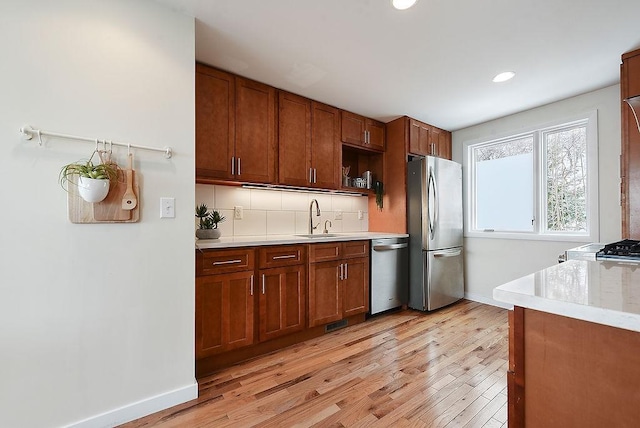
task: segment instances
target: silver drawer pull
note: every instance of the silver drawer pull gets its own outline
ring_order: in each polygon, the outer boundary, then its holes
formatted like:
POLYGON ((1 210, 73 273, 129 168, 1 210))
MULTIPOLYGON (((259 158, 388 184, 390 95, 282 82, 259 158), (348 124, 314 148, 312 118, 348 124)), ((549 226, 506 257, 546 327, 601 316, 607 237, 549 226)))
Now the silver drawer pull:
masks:
POLYGON ((291 254, 289 255, 275 256, 271 259, 275 260, 288 259, 292 258, 296 258, 297 256, 297 254, 291 254))
POLYGON ((221 265, 233 264, 240 263, 243 261, 239 259, 235 259, 237 260, 219 261, 214 261, 213 264, 214 266, 221 265))

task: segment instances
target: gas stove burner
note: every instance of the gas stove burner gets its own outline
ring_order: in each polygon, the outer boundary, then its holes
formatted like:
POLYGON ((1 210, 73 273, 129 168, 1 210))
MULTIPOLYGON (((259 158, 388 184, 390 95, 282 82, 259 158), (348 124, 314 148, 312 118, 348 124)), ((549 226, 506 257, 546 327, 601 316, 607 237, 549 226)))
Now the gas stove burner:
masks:
POLYGON ((623 259, 640 260, 640 241, 627 239, 621 241, 605 245, 604 248, 596 253, 596 259, 623 259))

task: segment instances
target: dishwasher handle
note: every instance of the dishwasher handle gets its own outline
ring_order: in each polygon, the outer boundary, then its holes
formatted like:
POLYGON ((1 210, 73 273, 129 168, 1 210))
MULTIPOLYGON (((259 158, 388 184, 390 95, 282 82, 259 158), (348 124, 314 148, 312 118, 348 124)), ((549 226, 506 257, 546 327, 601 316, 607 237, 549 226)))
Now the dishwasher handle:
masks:
POLYGON ((373 250, 376 251, 382 251, 395 250, 409 247, 407 243, 400 243, 398 244, 378 245, 373 246, 373 250))

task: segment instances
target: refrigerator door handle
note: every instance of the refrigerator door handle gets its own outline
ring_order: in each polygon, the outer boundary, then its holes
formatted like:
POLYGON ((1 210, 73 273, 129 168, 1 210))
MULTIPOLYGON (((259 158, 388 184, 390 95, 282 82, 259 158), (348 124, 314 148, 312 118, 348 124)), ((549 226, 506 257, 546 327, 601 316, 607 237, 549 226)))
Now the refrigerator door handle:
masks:
POLYGON ((409 245, 405 243, 402 243, 398 244, 378 245, 373 246, 373 250, 376 251, 384 251, 400 249, 409 247, 407 246, 409 245))
POLYGON ((436 219, 437 207, 437 190, 435 180, 433 173, 433 170, 430 166, 429 170, 428 185, 428 199, 427 204, 429 227, 429 232, 430 240, 433 240, 435 235, 435 230, 437 218, 436 219), (431 206, 430 201, 433 200, 433 210, 431 210, 431 206), (433 187, 433 197, 432 195, 431 190, 433 187))
POLYGON ((435 258, 446 257, 456 257, 460 255, 462 250, 460 249, 457 249, 453 250, 447 250, 434 252, 433 255, 435 258))

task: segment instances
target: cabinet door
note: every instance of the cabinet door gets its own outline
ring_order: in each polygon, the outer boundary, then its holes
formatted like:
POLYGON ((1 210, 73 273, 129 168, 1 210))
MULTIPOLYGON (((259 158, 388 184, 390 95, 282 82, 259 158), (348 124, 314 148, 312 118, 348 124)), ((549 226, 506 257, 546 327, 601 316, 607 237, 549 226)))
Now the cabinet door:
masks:
POLYGON ((311 101, 305 98, 281 91, 279 95, 278 135, 279 147, 279 183, 297 186, 310 186, 312 178, 311 169, 311 101))
POLYGON ((246 182, 273 183, 276 179, 276 160, 277 156, 275 134, 276 119, 275 110, 276 102, 274 88, 257 82, 237 77, 236 82, 236 104, 235 175, 236 179, 246 182))
POLYGON ((363 117, 343 110, 341 113, 341 140, 346 143, 360 145, 364 145, 365 118, 363 117))
POLYGON ((369 258, 360 258, 345 260, 343 271, 344 276, 343 280, 344 318, 354 315, 367 312, 369 309, 369 258))
POLYGON ((439 140, 438 148, 439 156, 443 158, 451 160, 452 156, 452 136, 450 132, 446 131, 442 131, 439 140))
POLYGON ((441 129, 435 127, 431 127, 430 144, 430 154, 438 157, 450 159, 451 155, 451 146, 450 133, 441 129))
POLYGON ((222 179, 232 179, 231 168, 231 162, 234 155, 235 125, 235 96, 234 77, 230 74, 197 64, 196 69, 195 93, 196 131, 196 177, 222 179))
POLYGON ((196 308, 195 312, 196 358, 204 357, 253 344, 254 313, 253 282, 253 275, 251 271, 227 274, 213 275, 196 278, 196 308))
POLYGON ((413 119, 411 119, 410 122, 409 151, 412 154, 425 156, 430 154, 430 126, 426 124, 413 119))
POLYGON ((312 137, 311 152, 312 166, 315 170, 313 186, 326 189, 336 189, 340 187, 340 182, 341 172, 340 167, 341 163, 340 158, 340 114, 338 109, 316 102, 312 102, 312 137))
POLYGON ((366 119, 366 129, 368 133, 368 140, 366 146, 369 148, 379 151, 385 151, 385 124, 381 122, 375 121, 370 119, 366 119))
POLYGON ((299 265, 279 268, 260 270, 259 311, 259 320, 260 324, 259 337, 261 342, 305 329, 306 279, 306 270, 304 265, 299 265))
POLYGON ((326 262, 310 264, 309 270, 309 295, 308 299, 309 309, 308 321, 309 327, 318 326, 342 319, 343 309, 343 302, 341 284, 339 276, 341 261, 326 262))

